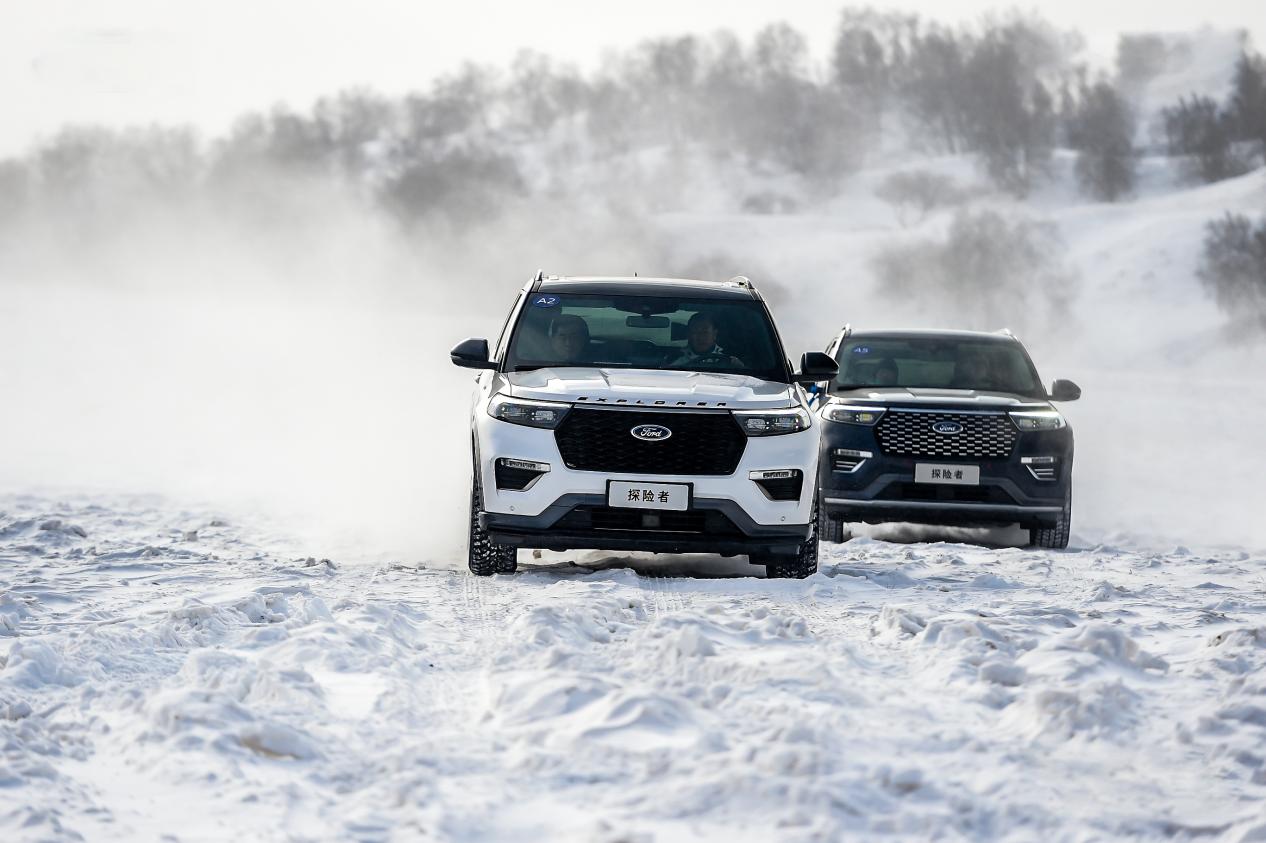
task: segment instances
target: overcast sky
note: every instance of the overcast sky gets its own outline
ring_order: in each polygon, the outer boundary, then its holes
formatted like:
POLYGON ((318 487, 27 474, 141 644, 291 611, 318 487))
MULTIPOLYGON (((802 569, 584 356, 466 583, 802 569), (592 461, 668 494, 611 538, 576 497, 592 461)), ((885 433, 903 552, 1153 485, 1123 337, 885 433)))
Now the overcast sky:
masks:
MULTIPOLYGON (((219 132, 244 111, 283 101, 302 108, 318 97, 347 87, 368 86, 390 94, 416 88, 467 60, 505 65, 520 48, 533 48, 589 67, 607 50, 631 44, 644 37, 729 28, 747 35, 773 20, 786 20, 808 35, 818 56, 826 55, 842 2, 835 0, 657 0, 609 3, 592 0, 552 0, 546 4, 501 0, 458 0, 442 3, 421 0, 151 0, 0 0, 0 101, 5 102, 5 119, 0 124, 0 155, 16 154, 65 123, 192 123, 207 133, 219 132)), ((1250 29, 1259 45, 1266 30, 1266 14, 1260 0, 1212 0, 1147 3, 1094 0, 1024 3, 1059 25, 1081 29, 1094 49, 1108 55, 1119 31, 1187 30, 1203 25, 1250 29)), ((943 0, 921 3, 880 0, 867 5, 915 11, 944 20, 969 20, 1003 4, 981 0, 943 0)))

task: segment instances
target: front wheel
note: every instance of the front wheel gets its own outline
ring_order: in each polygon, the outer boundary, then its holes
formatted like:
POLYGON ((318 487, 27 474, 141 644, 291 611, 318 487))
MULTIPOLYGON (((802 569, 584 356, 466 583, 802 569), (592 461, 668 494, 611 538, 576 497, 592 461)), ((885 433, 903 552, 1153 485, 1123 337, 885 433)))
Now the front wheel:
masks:
POLYGON ((492 541, 488 533, 479 525, 479 516, 482 506, 482 498, 479 480, 479 470, 476 464, 472 481, 468 559, 469 571, 478 576, 488 576, 500 573, 514 573, 517 568, 517 551, 515 547, 496 543, 492 541))
POLYGON ((821 541, 836 543, 843 543, 852 537, 846 530, 844 521, 829 514, 826 509, 819 504, 818 531, 821 541))
POLYGON ((1071 501, 1072 493, 1071 482, 1066 491, 1062 512, 1055 524, 1049 527, 1031 527, 1029 531, 1030 539, 1030 544, 1037 547, 1053 549, 1063 549, 1067 547, 1070 535, 1071 519, 1071 501))
POLYGON ((810 520, 811 531, 808 539, 799 546, 797 552, 790 554, 760 554, 750 557, 752 562, 765 565, 767 578, 806 578, 817 572, 819 551, 818 508, 815 504, 810 520))

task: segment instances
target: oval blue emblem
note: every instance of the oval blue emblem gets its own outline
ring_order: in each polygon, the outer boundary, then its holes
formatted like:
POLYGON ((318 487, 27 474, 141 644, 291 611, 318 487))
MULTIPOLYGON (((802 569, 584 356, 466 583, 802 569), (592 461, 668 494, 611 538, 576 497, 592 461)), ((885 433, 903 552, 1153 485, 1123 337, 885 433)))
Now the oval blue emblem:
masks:
POLYGON ((664 426, 651 424, 644 424, 633 427, 630 432, 633 437, 639 440, 650 442, 663 441, 671 437, 672 431, 664 426))
POLYGON ((939 421, 932 424, 932 430, 938 434, 949 435, 957 434, 963 432, 963 426, 959 423, 951 421, 939 421))

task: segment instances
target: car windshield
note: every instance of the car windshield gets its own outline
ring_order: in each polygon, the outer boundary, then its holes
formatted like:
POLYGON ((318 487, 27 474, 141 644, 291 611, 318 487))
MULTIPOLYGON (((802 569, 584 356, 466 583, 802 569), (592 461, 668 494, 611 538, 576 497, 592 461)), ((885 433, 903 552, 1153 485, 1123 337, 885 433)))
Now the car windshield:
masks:
POLYGON ((655 297, 623 295, 533 293, 523 307, 509 345, 505 367, 507 371, 522 371, 545 367, 603 367, 716 372, 749 375, 767 380, 788 381, 788 372, 783 353, 767 311, 759 301, 655 297))
POLYGON ((838 392, 867 387, 893 387, 974 390, 1004 392, 1030 397, 1046 397, 1041 382, 1030 360, 1018 343, 943 337, 893 338, 872 338, 858 337, 842 344, 837 354, 839 373, 830 391, 838 392))

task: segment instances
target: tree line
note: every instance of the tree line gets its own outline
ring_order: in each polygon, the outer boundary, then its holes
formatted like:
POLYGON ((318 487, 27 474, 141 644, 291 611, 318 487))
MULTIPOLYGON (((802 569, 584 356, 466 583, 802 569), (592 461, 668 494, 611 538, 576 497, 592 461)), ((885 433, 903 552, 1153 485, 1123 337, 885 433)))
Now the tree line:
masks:
MULTIPOLYGON (((1008 12, 969 26, 952 26, 909 14, 846 8, 825 61, 814 60, 803 34, 780 22, 744 39, 730 32, 651 39, 614 54, 598 68, 586 73, 538 53, 524 52, 504 69, 467 65, 406 96, 388 97, 363 89, 340 92, 301 110, 283 106, 245 115, 224 135, 206 142, 189 129, 156 127, 114 130, 85 126, 67 128, 22 156, 0 162, 0 238, 9 222, 34 209, 43 218, 104 227, 159 202, 229 203, 229 211, 247 218, 289 214, 293 183, 336 185, 408 224, 422 221, 462 226, 494 217, 511 203, 599 193, 581 180, 647 159, 673 162, 677 172, 710 165, 798 179, 806 195, 832 196, 841 181, 877 153, 904 150, 971 156, 992 188, 1023 198, 1048 176, 1057 147, 1073 151, 1077 182, 1086 196, 1116 202, 1133 194, 1140 154, 1169 154, 1195 179, 1210 182, 1235 176, 1266 162, 1266 60, 1243 43, 1226 98, 1189 94, 1159 112, 1159 146, 1150 148, 1138 116, 1141 92, 1173 60, 1174 45, 1159 35, 1122 36, 1111 71, 1092 72, 1081 59, 1081 38, 1033 15, 1008 12)), ((1261 250, 1251 219, 1211 223, 1203 274, 1220 301, 1254 308, 1262 296, 1225 291, 1250 289, 1261 250)), ((905 221, 963 202, 976 193, 928 170, 894 174, 878 190, 905 221)), ((758 192, 743 199, 743 209, 771 214, 795 208, 794 198, 758 192)))
MULTIPOLYGON (((746 40, 729 33, 651 39, 614 56, 598 70, 586 74, 537 53, 523 53, 506 69, 466 66, 418 92, 394 99, 363 90, 341 92, 301 111, 283 107, 244 116, 225 136, 204 144, 190 130, 68 128, 21 158, 0 162, 0 219, 35 200, 85 209, 137 193, 167 198, 199 191, 248 193, 275 179, 302 176, 335 177, 405 220, 439 214, 460 223, 494 213, 503 199, 561 188, 570 168, 647 152, 738 163, 760 172, 789 173, 824 195, 893 137, 918 150, 972 155, 995 187, 1022 197, 1045 176, 1057 146, 1077 152, 1076 175, 1086 194, 1109 202, 1128 196, 1134 187, 1138 125, 1128 93, 1157 70, 1164 43, 1149 35, 1121 38, 1115 74, 1093 76, 1077 59, 1081 39, 1031 15, 1008 14, 971 26, 952 27, 912 15, 845 9, 826 65, 813 61, 805 37, 787 24, 773 24, 746 40)), ((1266 74, 1261 57, 1245 48, 1237 66, 1233 93, 1225 104, 1193 94, 1162 112, 1167 152, 1193 163, 1193 175, 1209 181, 1236 175, 1266 157, 1266 74)))

